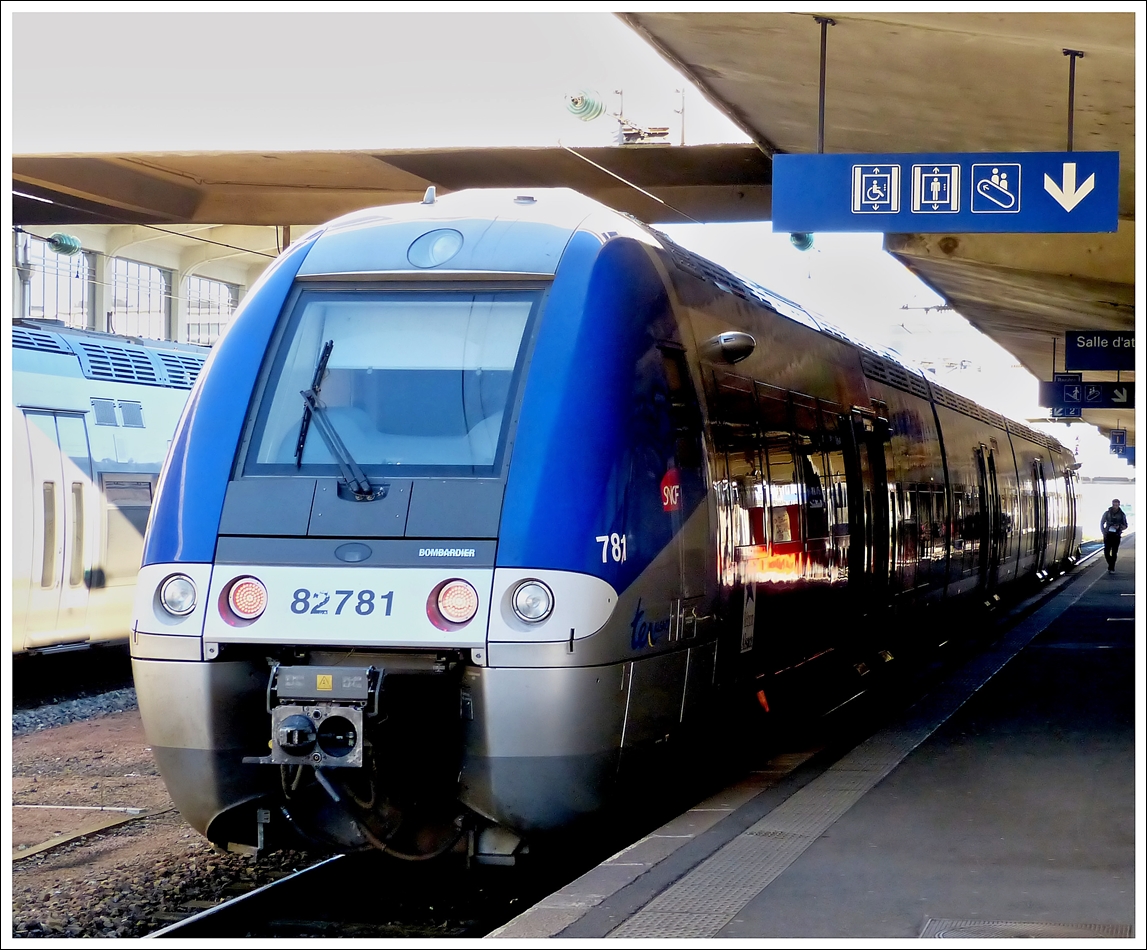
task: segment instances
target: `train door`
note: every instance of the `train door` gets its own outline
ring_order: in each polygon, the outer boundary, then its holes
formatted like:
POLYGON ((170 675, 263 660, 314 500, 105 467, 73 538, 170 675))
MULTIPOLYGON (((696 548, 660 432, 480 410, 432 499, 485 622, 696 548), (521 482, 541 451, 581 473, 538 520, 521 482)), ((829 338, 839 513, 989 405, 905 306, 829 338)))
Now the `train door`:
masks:
POLYGON ((661 503, 672 522, 679 572, 678 603, 673 615, 683 636, 695 635, 698 617, 709 613, 704 602, 713 593, 710 589, 708 510, 704 503, 707 493, 701 437, 702 424, 699 403, 689 372, 685 351, 676 344, 664 342, 659 344, 667 388, 669 420, 673 430, 673 458, 661 486, 661 503))
MULTIPOLYGON (((769 537, 768 528, 767 477, 760 453, 760 437, 753 381, 732 374, 714 373, 714 396, 711 413, 711 424, 717 509, 716 530, 719 586, 729 621, 724 634, 729 644, 719 648, 718 655, 723 657, 719 680, 734 676, 743 665, 740 661, 741 654, 751 653, 755 644, 756 613, 755 580, 747 580, 745 556, 765 551, 769 537)), ((799 523, 790 527, 799 533, 799 523)))
POLYGON ((31 649, 48 644, 85 642, 88 638, 87 620, 88 600, 87 572, 91 569, 91 530, 92 516, 91 462, 85 422, 83 415, 25 410, 32 466, 32 570, 24 648, 31 649))
POLYGON ((1047 489, 1042 460, 1037 458, 1032 464, 1034 522, 1033 541, 1034 569, 1039 571, 1045 568, 1048 537, 1048 512, 1047 489))
MULTIPOLYGON (((714 595, 708 570, 710 538, 700 408, 683 348, 673 342, 658 342, 664 376, 666 422, 671 430, 671 448, 660 486, 660 505, 672 528, 671 546, 676 563, 663 576, 669 623, 668 641, 705 639, 713 629, 709 599, 714 595)), ((621 744, 624 750, 665 739, 681 721, 691 718, 712 701, 715 644, 711 640, 687 650, 676 650, 633 662, 627 666, 629 687, 621 744)), ((647 600, 645 606, 656 617, 658 605, 647 600)))
POLYGON ((886 601, 890 548, 889 495, 887 485, 887 462, 885 448, 890 442, 887 420, 861 410, 854 410, 851 418, 855 461, 849 495, 862 501, 849 507, 851 544, 850 549, 850 579, 861 598, 861 607, 865 612, 886 601))
POLYGON ((979 524, 980 532, 979 543, 978 584, 981 589, 992 590, 997 586, 1003 536, 1001 521, 1002 511, 993 449, 981 443, 976 452, 979 504, 979 524))
POLYGON ((893 534, 895 545, 895 567, 897 579, 895 586, 898 592, 907 596, 912 596, 918 581, 917 567, 919 556, 919 494, 916 485, 899 483, 896 484, 897 506, 893 509, 895 524, 893 534))
POLYGON ((1074 560, 1078 553, 1079 526, 1078 521, 1078 509, 1075 485, 1076 471, 1068 468, 1065 473, 1065 483, 1067 518, 1068 546, 1067 555, 1074 560))

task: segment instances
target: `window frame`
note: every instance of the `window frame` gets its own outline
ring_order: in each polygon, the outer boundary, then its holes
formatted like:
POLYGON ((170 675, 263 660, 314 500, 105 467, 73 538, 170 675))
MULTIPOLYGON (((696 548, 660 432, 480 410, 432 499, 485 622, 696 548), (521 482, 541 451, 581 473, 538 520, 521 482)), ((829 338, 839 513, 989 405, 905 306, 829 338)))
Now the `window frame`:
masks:
MULTIPOLYGON (((235 468, 235 477, 282 477, 341 478, 338 463, 268 463, 255 461, 273 398, 273 388, 280 377, 296 331, 309 301, 317 297, 360 297, 369 296, 442 298, 460 295, 520 294, 532 299, 509 386, 498 446, 491 466, 448 465, 378 464, 355 459, 369 478, 504 478, 523 396, 524 384, 547 300, 551 281, 496 280, 418 282, 379 280, 350 285, 342 281, 308 281, 297 284, 286 301, 265 358, 246 419, 244 439, 235 468)), ((321 437, 314 430, 307 439, 321 437)), ((301 422, 303 405, 300 398, 299 417, 301 422)))

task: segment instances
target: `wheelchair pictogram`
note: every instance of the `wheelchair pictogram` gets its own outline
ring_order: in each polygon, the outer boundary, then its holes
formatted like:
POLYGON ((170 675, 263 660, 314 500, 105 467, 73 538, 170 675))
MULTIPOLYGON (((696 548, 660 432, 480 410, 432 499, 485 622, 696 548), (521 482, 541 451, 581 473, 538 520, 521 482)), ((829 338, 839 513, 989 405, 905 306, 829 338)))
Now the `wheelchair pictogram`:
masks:
POLYGON ((898 213, 900 209, 900 165, 853 165, 852 209, 853 213, 898 213))

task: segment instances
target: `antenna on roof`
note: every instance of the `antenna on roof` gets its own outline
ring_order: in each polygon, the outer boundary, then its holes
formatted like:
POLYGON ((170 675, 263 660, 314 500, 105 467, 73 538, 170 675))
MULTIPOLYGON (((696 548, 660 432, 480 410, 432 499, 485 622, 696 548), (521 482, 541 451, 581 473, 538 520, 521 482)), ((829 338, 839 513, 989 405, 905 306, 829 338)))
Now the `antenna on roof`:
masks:
POLYGON ((431 205, 435 203, 436 197, 436 190, 435 186, 431 185, 426 190, 421 203, 425 205, 431 205))

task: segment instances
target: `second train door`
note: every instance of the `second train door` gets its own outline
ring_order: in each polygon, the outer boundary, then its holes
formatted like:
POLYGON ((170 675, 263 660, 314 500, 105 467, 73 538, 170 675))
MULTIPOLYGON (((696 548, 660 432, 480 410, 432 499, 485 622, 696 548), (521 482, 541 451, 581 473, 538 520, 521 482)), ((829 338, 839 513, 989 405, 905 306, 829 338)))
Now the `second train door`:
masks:
POLYGON ((24 649, 33 649, 45 643, 70 642, 82 643, 88 639, 87 618, 88 599, 87 572, 91 566, 89 523, 92 519, 91 460, 83 415, 25 410, 31 459, 32 498, 19 503, 30 503, 33 513, 33 554, 24 649))
POLYGON ((1044 570, 1047 563, 1047 547, 1049 538, 1048 525, 1048 507, 1047 486, 1045 477, 1043 461, 1037 458, 1032 464, 1032 469, 1034 504, 1033 503, 1035 527, 1033 543, 1035 559, 1034 566, 1037 571, 1044 570))
POLYGON ((996 465, 995 450, 982 442, 976 451, 977 476, 978 480, 980 537, 979 542, 979 587, 989 592, 997 586, 1005 534, 1002 518, 1003 514, 996 465))
POLYGON ((850 430, 853 436, 851 450, 852 459, 849 497, 860 502, 849 504, 851 545, 849 562, 850 584, 860 599, 857 606, 866 614, 887 602, 889 561, 891 546, 886 448, 889 443, 888 421, 869 412, 853 409, 850 430))

